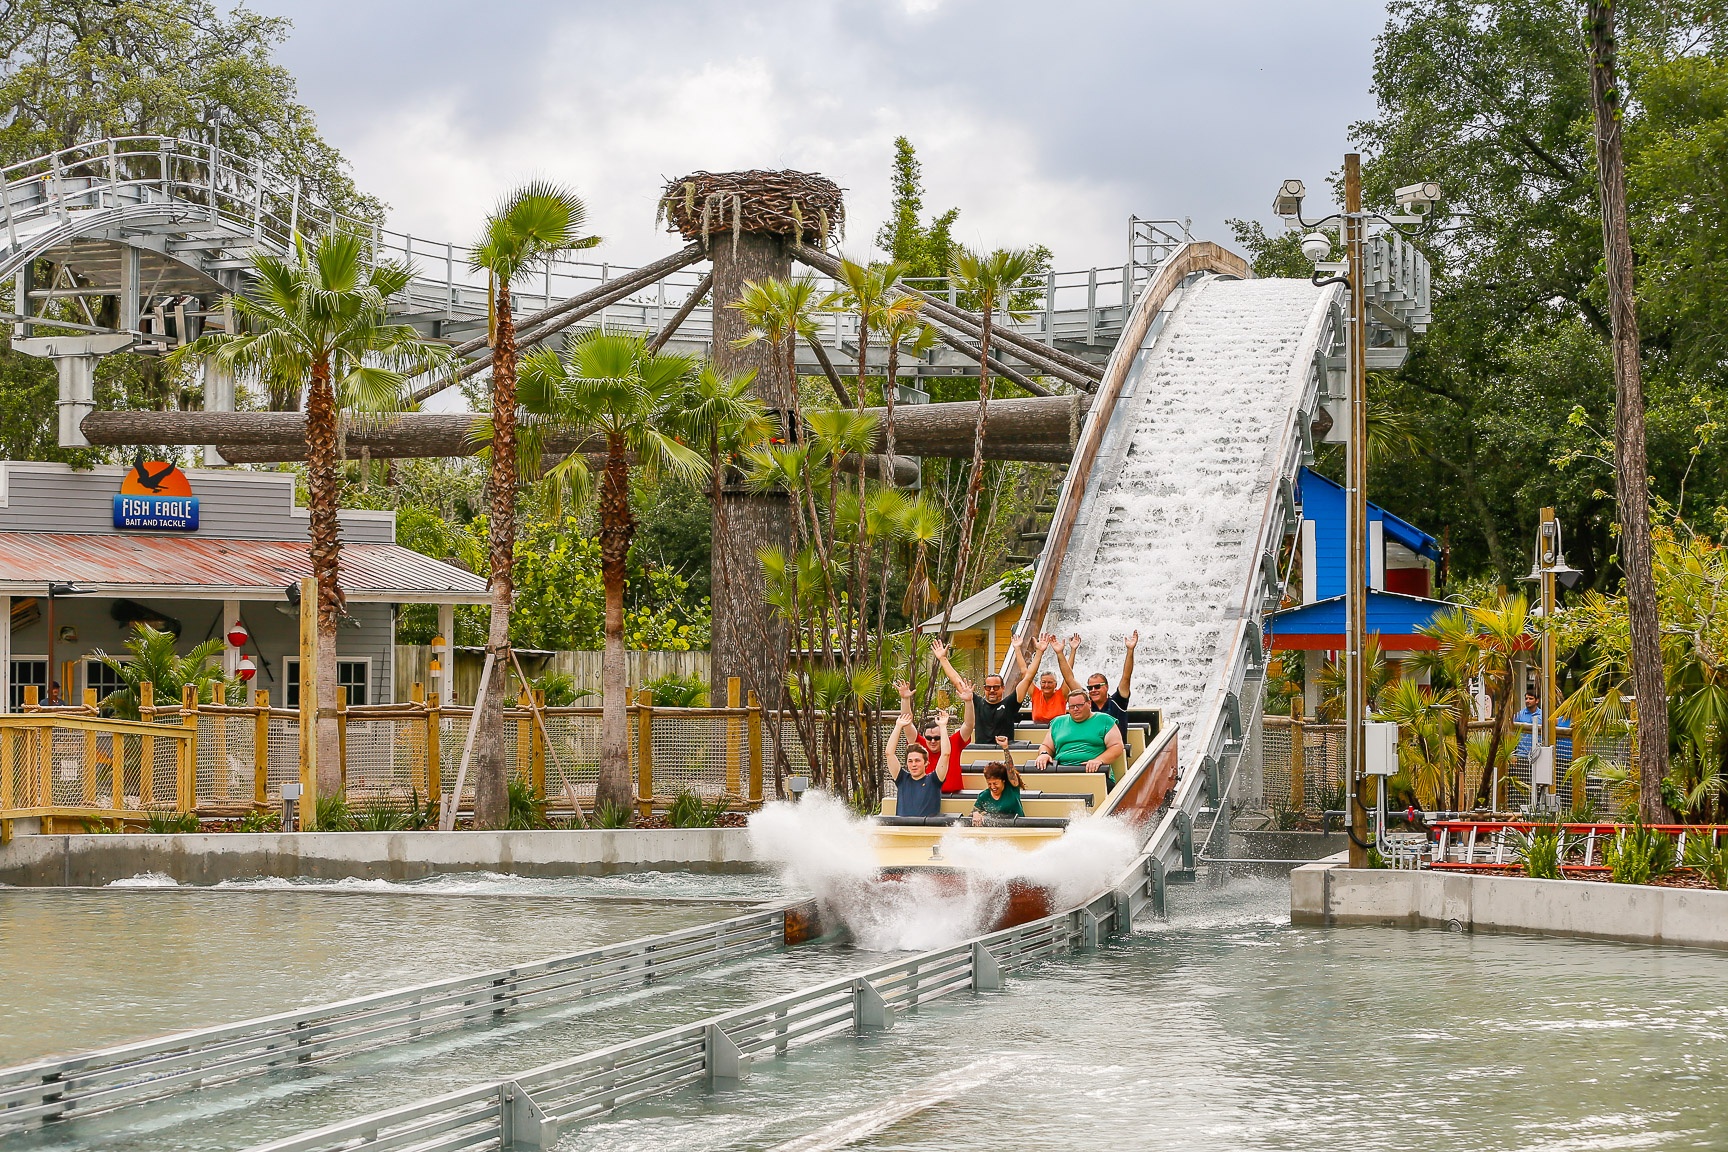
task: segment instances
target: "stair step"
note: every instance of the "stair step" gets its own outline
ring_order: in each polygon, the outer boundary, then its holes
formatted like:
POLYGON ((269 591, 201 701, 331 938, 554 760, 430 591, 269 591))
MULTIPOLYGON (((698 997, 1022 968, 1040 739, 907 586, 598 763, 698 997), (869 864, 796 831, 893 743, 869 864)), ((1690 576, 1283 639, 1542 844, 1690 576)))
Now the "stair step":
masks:
POLYGON ((1006 557, 1008 562, 1021 565, 1034 564, 1038 558, 1037 556, 1027 555, 1011 554, 1006 557))
POLYGON ((1053 514, 1056 510, 1056 505, 1052 503, 1050 504, 1039 504, 1035 505, 1033 511, 1040 514, 1053 514))
POLYGON ((1019 539, 1025 541, 1043 541, 1047 539, 1048 535, 1048 530, 1038 530, 1040 531, 1024 532, 1019 534, 1019 539))

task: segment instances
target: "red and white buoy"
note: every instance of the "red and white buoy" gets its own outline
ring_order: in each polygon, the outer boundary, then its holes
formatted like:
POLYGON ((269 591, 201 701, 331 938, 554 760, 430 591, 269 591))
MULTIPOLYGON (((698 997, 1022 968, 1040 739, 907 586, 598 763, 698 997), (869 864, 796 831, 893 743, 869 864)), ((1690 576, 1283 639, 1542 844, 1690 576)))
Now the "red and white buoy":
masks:
POLYGON ((250 655, 242 655, 237 666, 236 673, 242 681, 249 682, 253 679, 256 673, 256 664, 250 655))

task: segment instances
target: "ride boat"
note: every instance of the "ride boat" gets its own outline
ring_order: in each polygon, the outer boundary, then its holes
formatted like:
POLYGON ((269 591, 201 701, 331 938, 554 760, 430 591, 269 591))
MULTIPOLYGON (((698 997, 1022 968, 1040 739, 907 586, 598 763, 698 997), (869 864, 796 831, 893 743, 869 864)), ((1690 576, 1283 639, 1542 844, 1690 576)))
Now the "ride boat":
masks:
MULTIPOLYGON (((1048 731, 1042 726, 1020 726, 1010 749, 1024 781, 1020 799, 1025 816, 973 825, 971 816, 976 798, 985 787, 984 765, 1002 760, 1002 751, 994 745, 971 745, 962 750, 963 790, 943 796, 939 817, 897 816, 894 796, 885 797, 880 815, 872 819, 871 838, 883 880, 893 883, 917 876, 934 880, 939 888, 958 890, 977 881, 978 861, 989 859, 993 869, 1003 866, 1000 853, 968 851, 971 845, 987 846, 1027 854, 1028 873, 1037 872, 1030 855, 1074 834, 1088 822, 1107 819, 1123 821, 1143 844, 1177 779, 1177 732, 1164 729, 1158 710, 1132 710, 1129 716, 1126 763, 1111 787, 1105 774, 1067 766, 1041 772, 1030 767, 1048 731)), ((1049 886, 1033 876, 1016 875, 1010 860, 1006 901, 994 929, 1013 927, 1056 911, 1049 886)))

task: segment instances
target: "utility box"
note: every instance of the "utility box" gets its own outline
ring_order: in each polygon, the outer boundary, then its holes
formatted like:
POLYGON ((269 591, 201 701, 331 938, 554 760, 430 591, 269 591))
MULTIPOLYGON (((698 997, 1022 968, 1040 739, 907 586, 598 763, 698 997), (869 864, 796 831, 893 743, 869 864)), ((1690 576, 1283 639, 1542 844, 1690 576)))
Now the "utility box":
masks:
POLYGON ((1366 774, 1372 776, 1388 776, 1396 774, 1398 767, 1397 747, 1398 737, 1398 724, 1389 722, 1370 722, 1365 725, 1365 736, 1364 749, 1366 774))
POLYGON ((1531 757, 1532 787, 1544 787, 1553 788, 1555 784, 1555 760, 1556 748, 1552 744, 1536 748, 1531 757))

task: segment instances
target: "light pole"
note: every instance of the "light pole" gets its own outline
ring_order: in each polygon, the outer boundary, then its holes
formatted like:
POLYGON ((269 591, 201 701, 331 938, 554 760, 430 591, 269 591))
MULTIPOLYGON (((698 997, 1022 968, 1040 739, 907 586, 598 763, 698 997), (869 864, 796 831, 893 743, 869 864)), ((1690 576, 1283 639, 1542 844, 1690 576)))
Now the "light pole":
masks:
POLYGON ((1561 527, 1553 507, 1543 507, 1535 540, 1532 571, 1525 579, 1539 584, 1541 631, 1541 670, 1540 691, 1541 731, 1533 734, 1531 760, 1531 801, 1533 807, 1540 807, 1536 765, 1544 754, 1552 768, 1548 783, 1558 791, 1557 718, 1555 714, 1556 677, 1553 620, 1556 609, 1556 580, 1568 588, 1575 586, 1583 573, 1568 565, 1564 557, 1561 527))
POLYGON ((1311 223, 1301 218, 1305 187, 1301 180, 1284 180, 1274 202, 1274 211, 1290 225, 1313 229, 1302 241, 1302 252, 1315 266, 1315 285, 1343 284, 1348 292, 1346 400, 1348 405, 1345 496, 1346 505, 1345 766, 1351 868, 1367 865, 1368 810, 1359 793, 1366 778, 1366 724, 1370 702, 1367 698, 1365 656, 1368 580, 1367 533, 1367 398, 1366 394, 1367 302, 1364 290, 1369 223, 1376 220, 1392 227, 1425 223, 1441 191, 1432 182, 1408 186, 1396 192, 1397 203, 1407 214, 1389 217, 1363 210, 1360 155, 1352 153, 1344 157, 1344 211, 1311 223), (1336 231, 1345 253, 1343 262, 1327 261, 1334 245, 1325 230, 1336 231))

